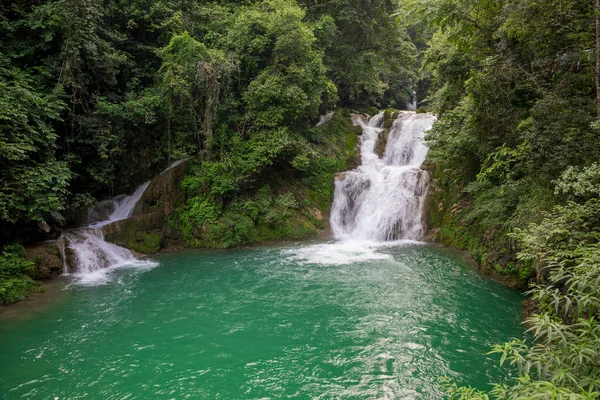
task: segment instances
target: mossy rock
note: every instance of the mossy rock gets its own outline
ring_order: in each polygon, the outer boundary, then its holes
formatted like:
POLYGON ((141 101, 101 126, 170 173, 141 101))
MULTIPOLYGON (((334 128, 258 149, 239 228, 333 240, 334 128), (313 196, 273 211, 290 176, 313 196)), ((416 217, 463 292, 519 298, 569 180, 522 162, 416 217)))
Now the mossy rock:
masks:
POLYGON ((162 239, 161 235, 153 233, 140 232, 136 232, 133 237, 129 238, 127 242, 127 247, 130 249, 143 254, 152 254, 158 252, 162 247, 162 239))
POLYGON ((383 126, 384 130, 390 130, 394 122, 398 117, 399 115, 399 111, 391 108, 390 108, 384 111, 384 122, 383 126))
POLYGON ((517 288, 525 288, 530 274, 530 270, 515 262, 514 250, 509 242, 505 231, 499 229, 491 231, 485 231, 479 225, 468 222, 468 215, 472 206, 469 199, 447 170, 430 163, 428 169, 433 178, 429 188, 426 206, 427 227, 429 234, 429 239, 451 247, 467 251, 473 259, 477 261, 480 271, 492 275, 506 285, 517 288))
POLYGON ((391 108, 384 111, 383 130, 379 135, 376 144, 375 149, 375 153, 382 159, 389 140, 389 135, 394 122, 401 113, 397 110, 391 108))
POLYGON ((359 114, 366 114, 372 116, 377 115, 380 111, 376 107, 372 106, 371 107, 365 108, 352 109, 348 110, 352 113, 359 114))
POLYGON ((152 254, 157 252, 162 248, 163 242, 163 232, 152 228, 154 224, 150 218, 144 219, 145 215, 141 215, 106 226, 103 230, 107 241, 111 242, 143 254, 152 254))
POLYGON ((52 279, 60 275, 63 269, 63 263, 58 249, 56 243, 44 243, 46 244, 41 244, 29 246, 26 249, 26 258, 31 261, 33 261, 35 266, 31 274, 31 277, 38 280, 45 280, 52 279))
POLYGON ((315 226, 308 221, 300 218, 293 218, 290 220, 291 228, 290 237, 293 239, 303 239, 313 237, 317 235, 320 231, 315 226))

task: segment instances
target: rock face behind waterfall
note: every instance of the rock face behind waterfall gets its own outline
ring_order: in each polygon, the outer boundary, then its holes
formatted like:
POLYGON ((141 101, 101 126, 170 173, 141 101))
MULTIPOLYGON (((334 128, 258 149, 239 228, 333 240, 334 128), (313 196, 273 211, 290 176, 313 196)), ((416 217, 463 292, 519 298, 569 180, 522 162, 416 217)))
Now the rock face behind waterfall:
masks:
MULTIPOLYGON (((61 272, 89 278, 97 272, 109 268, 130 265, 144 265, 145 261, 139 261, 142 255, 159 251, 166 235, 167 219, 183 201, 183 193, 180 187, 186 165, 184 161, 178 161, 160 175, 138 187, 132 195, 121 195, 98 203, 87 211, 87 220, 81 227, 65 231, 53 245, 62 263, 59 268, 61 272)), ((55 265, 52 271, 57 270, 55 265)))
POLYGON ((386 145, 383 154, 376 147, 384 128, 385 114, 381 113, 366 122, 361 116, 354 116, 354 122, 363 128, 361 151, 362 164, 357 169, 345 173, 336 181, 335 196, 331 218, 332 228, 337 239, 353 239, 380 242, 391 241, 400 239, 419 240, 423 237, 424 232, 422 215, 429 181, 429 174, 421 168, 428 152, 423 140, 425 131, 429 130, 436 118, 432 115, 403 112, 398 115, 386 135, 386 145))
POLYGON ((106 240, 135 251, 146 254, 157 252, 174 234, 168 227, 167 220, 185 200, 185 194, 181 188, 181 184, 187 165, 186 161, 181 160, 176 162, 168 169, 151 180, 135 207, 131 216, 127 219, 108 224, 101 228, 106 240))

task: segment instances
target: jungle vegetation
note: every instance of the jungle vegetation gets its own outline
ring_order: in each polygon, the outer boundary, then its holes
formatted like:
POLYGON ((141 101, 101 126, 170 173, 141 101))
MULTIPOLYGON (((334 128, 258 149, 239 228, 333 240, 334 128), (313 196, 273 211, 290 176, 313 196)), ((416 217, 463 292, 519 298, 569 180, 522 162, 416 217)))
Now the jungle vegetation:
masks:
POLYGON ((403 108, 417 90, 425 109, 437 113, 438 122, 427 138, 431 149, 429 164, 437 190, 430 222, 438 240, 469 250, 481 264, 529 289, 532 313, 527 322, 534 339, 500 344, 493 350, 516 377, 486 393, 444 382, 451 399, 591 399, 600 397, 600 162, 600 0, 248 0, 244 1, 160 0, 18 0, 0 3, 0 246, 0 303, 16 301, 35 286, 28 274, 33 265, 23 259, 23 248, 11 243, 32 241, 72 223, 71 216, 97 200, 128 191, 179 158, 191 160, 183 184, 187 198, 173 222, 189 245, 201 246, 211 241, 237 246, 292 218, 300 200, 293 192, 280 191, 272 182, 302 182, 313 191, 305 196, 320 204, 331 198, 330 174, 345 167, 354 142, 344 135, 343 117, 336 122, 340 132, 314 128, 319 115, 332 109, 403 108))
MULTIPOLYGON (((326 207, 332 193, 334 172, 345 169, 356 142, 356 133, 339 112, 330 126, 315 130, 319 115, 338 108, 403 107, 411 99, 411 86, 418 73, 416 51, 407 31, 396 17, 396 1, 338 0, 318 3, 289 0, 242 1, 155 0, 20 0, 0 3, 0 246, 25 243, 56 236, 63 229, 77 223, 76 216, 96 201, 128 192, 181 158, 190 160, 183 184, 187 201, 169 221, 187 246, 229 247, 248 242, 302 236, 310 232, 305 220, 313 218, 307 210, 326 207)), ((28 285, 22 285, 21 296, 9 296, 13 301, 28 292, 28 285)))
POLYGON ((454 1, 444 0, 406 0, 403 12, 405 17, 428 27, 432 36, 422 56, 421 78, 429 84, 429 108, 438 114, 439 121, 428 135, 431 167, 438 190, 432 196, 441 207, 433 210, 431 219, 438 240, 468 249, 482 265, 528 289, 531 312, 526 324, 533 339, 497 345, 493 350, 514 373, 512 381, 495 385, 489 393, 459 387, 448 381, 444 382, 452 399, 591 399, 600 397, 600 261, 599 257, 600 129, 600 3, 586 0, 515 0, 454 1))
POLYGON ((163 0, 159 1, 19 0, 0 4, 0 164, 0 212, 1 242, 35 237, 37 232, 67 223, 72 210, 81 209, 96 199, 127 192, 174 160, 189 157, 195 161, 187 182, 190 198, 203 189, 215 204, 227 202, 273 164, 291 165, 294 159, 300 173, 315 156, 309 148, 316 139, 308 132, 323 111, 340 107, 401 107, 409 101, 417 67, 415 49, 407 32, 394 16, 398 5, 392 0, 372 2, 338 0, 314 4, 283 0, 240 1, 163 0))

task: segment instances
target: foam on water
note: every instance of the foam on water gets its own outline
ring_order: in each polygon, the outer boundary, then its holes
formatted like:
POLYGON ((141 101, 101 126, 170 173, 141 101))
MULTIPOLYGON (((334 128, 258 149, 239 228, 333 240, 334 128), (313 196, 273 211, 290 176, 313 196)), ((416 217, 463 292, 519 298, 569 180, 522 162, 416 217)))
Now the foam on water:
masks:
POLYGON ((283 250, 282 253, 289 261, 295 261, 303 264, 326 265, 343 265, 367 261, 380 260, 388 260, 392 259, 391 255, 379 252, 382 248, 389 247, 394 247, 413 246, 421 244, 421 242, 408 240, 401 240, 383 243, 365 241, 349 240, 306 246, 283 250))
POLYGON ((378 251, 381 247, 413 245, 420 243, 424 230, 422 219, 424 205, 430 177, 421 167, 426 158, 428 150, 423 141, 425 132, 430 129, 435 119, 434 115, 409 112, 401 112, 391 127, 384 154, 381 158, 376 151, 376 146, 383 133, 384 112, 382 112, 366 121, 363 116, 353 115, 354 124, 362 127, 363 133, 361 140, 361 164, 357 169, 343 173, 336 179, 335 192, 330 221, 337 242, 285 250, 284 254, 291 260, 313 264, 330 265, 341 265, 371 260, 387 259, 389 256, 378 251))
POLYGON ((83 286, 95 286, 107 284, 113 281, 114 273, 117 270, 128 268, 132 268, 140 271, 144 271, 152 269, 158 266, 158 262, 146 260, 140 260, 134 259, 122 264, 116 264, 109 267, 95 270, 91 272, 83 273, 76 273, 69 275, 74 279, 73 283, 83 286))
POLYGON ((129 218, 150 182, 145 182, 130 196, 122 195, 100 203, 88 211, 88 217, 91 223, 87 226, 65 232, 59 240, 64 246, 69 249, 72 256, 73 271, 68 271, 66 251, 62 250, 64 275, 71 275, 76 283, 86 285, 96 285, 110 282, 110 274, 114 269, 126 267, 151 268, 158 264, 153 262, 139 259, 130 250, 106 241, 101 228, 111 223, 129 218))
POLYGON ((349 241, 340 241, 342 242, 320 244, 284 250, 281 252, 291 261, 296 261, 307 264, 330 265, 341 265, 370 260, 384 260, 392 258, 389 255, 376 252, 376 246, 371 246, 365 242, 349 241))

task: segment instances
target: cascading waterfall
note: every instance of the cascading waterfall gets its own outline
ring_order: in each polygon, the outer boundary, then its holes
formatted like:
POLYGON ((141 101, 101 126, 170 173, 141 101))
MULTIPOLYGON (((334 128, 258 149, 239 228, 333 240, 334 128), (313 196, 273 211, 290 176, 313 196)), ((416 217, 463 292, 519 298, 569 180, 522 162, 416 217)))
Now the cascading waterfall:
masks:
POLYGON ((354 170, 341 174, 335 181, 335 195, 331 213, 331 224, 336 242, 286 249, 282 253, 291 260, 318 265, 340 265, 392 258, 389 253, 378 251, 381 247, 389 244, 414 243, 422 238, 423 228, 422 216, 429 179, 427 172, 420 168, 426 157, 428 150, 423 141, 425 132, 430 129, 435 120, 434 115, 409 112, 402 112, 393 124, 387 138, 386 148, 381 159, 377 153, 377 142, 383 130, 384 114, 380 113, 365 122, 368 117, 353 115, 353 123, 362 127, 363 133, 361 140, 361 166, 354 170))
MULTIPOLYGON (((150 182, 145 182, 130 196, 123 195, 98 203, 95 207, 88 209, 88 226, 75 229, 65 232, 59 240, 71 250, 74 257, 75 275, 86 281, 96 281, 105 277, 105 269, 135 264, 147 265, 151 264, 139 261, 131 251, 122 247, 105 241, 101 228, 108 224, 129 218, 132 214, 137 204, 150 182)), ((64 262, 65 274, 68 268, 64 262)))
POLYGON ((382 131, 383 113, 376 115, 367 122, 360 116, 354 116, 353 122, 363 128, 363 134, 361 148, 362 165, 356 169, 345 173, 336 180, 335 196, 331 214, 331 223, 336 239, 382 242, 404 239, 409 240, 418 240, 422 238, 423 232, 422 214, 429 180, 428 173, 420 168, 426 157, 428 150, 423 141, 424 133, 430 129, 435 119, 433 115, 402 112, 392 125, 384 155, 381 159, 376 153, 375 149, 378 138, 382 131))
POLYGON ((317 127, 319 127, 329 122, 335 113, 336 112, 329 112, 321 116, 316 126, 317 127))
POLYGON ((68 244, 69 249, 72 251, 75 257, 76 274, 81 275, 87 275, 102 269, 121 266, 137 262, 138 261, 131 251, 127 249, 105 241, 102 232, 99 228, 85 227, 69 231, 63 235, 68 244))
POLYGON ((126 219, 131 216, 135 207, 150 183, 150 180, 138 187, 134 193, 131 196, 123 195, 116 196, 115 198, 103 201, 88 210, 88 222, 92 228, 99 228, 110 223, 126 219))
POLYGON ((161 175, 178 166, 182 164, 188 160, 189 159, 181 159, 175 161, 167 168, 163 171, 162 170, 161 175))

